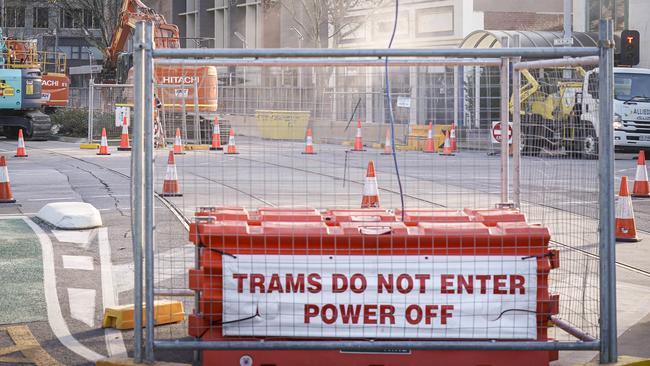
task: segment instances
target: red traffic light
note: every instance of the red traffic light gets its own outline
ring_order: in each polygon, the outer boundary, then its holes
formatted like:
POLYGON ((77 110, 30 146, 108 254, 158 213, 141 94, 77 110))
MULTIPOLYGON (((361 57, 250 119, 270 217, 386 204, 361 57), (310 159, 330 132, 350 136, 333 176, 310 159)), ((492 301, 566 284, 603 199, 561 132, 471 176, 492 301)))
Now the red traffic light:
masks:
POLYGON ((634 36, 627 36, 626 38, 627 44, 633 44, 634 40, 634 36))

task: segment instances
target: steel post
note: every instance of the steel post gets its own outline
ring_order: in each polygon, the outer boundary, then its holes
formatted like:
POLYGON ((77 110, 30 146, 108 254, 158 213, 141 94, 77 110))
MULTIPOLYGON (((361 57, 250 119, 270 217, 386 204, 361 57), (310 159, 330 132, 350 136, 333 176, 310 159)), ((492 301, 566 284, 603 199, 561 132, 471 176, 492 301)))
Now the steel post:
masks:
POLYGON ((88 134, 87 141, 89 144, 92 143, 93 132, 94 106, 94 79, 90 79, 89 83, 88 106, 88 134))
POLYGON ((351 57, 355 58, 364 57, 449 57, 470 58, 513 57, 536 58, 557 58, 567 56, 591 56, 598 55, 598 47, 539 47, 535 48, 521 48, 517 49, 491 48, 487 49, 469 48, 450 48, 446 49, 428 48, 359 49, 353 48, 346 49, 342 48, 314 48, 310 49, 304 48, 300 49, 290 48, 224 48, 220 49, 212 48, 163 48, 154 50, 152 55, 156 58, 288 58, 351 57))
POLYGON ((193 112, 194 114, 193 118, 194 130, 194 144, 202 144, 201 137, 200 124, 199 113, 199 109, 198 86, 198 82, 195 80, 193 84, 193 112))
POLYGON ((615 250, 615 222, 614 199, 615 195, 614 174, 613 119, 613 93, 614 85, 613 70, 614 54, 613 21, 609 19, 601 19, 599 26, 600 61, 599 66, 599 185, 599 246, 600 260, 599 264, 600 274, 600 338, 601 342, 600 363, 611 363, 617 361, 616 283, 615 250))
MULTIPOLYGON (((144 71, 143 67, 144 53, 144 22, 138 22, 135 29, 134 38, 134 110, 133 133, 133 149, 131 157, 132 195, 132 236, 134 271, 134 309, 142 309, 143 282, 142 277, 142 245, 144 241, 143 222, 144 210, 143 197, 144 191, 143 180, 144 162, 143 158, 144 142, 144 84, 144 71)), ((142 361, 142 311, 134 311, 134 360, 138 363, 142 361)))
POLYGON ((154 109, 153 98, 153 60, 152 56, 153 44, 153 29, 151 22, 146 22, 144 32, 144 43, 145 47, 143 58, 144 97, 143 104, 144 116, 143 120, 144 128, 144 184, 145 192, 144 196, 145 262, 145 275, 146 297, 145 301, 146 327, 145 360, 150 362, 154 361, 153 345, 155 324, 154 319, 154 255, 153 251, 154 239, 154 197, 153 184, 154 176, 153 167, 154 163, 153 146, 153 113, 154 109))
MULTIPOLYGON (((513 161, 512 183, 513 187, 513 200, 515 207, 520 208, 521 202, 521 185, 520 181, 521 175, 521 153, 520 149, 521 143, 521 103, 520 99, 521 85, 520 86, 521 71, 517 70, 513 70, 512 80, 513 98, 513 111, 512 115, 513 125, 513 137, 512 141, 513 161)), ((520 47, 520 39, 518 34, 513 35, 514 47, 520 47)), ((521 58, 517 58, 512 61, 515 62, 519 62, 521 58)))
POLYGON ((156 341, 154 346, 158 349, 179 349, 222 350, 340 350, 365 352, 376 351, 384 351, 388 349, 427 350, 443 350, 447 351, 458 350, 516 350, 520 351, 541 350, 597 350, 600 342, 596 341, 588 342, 563 342, 559 341, 551 342, 529 341, 404 341, 309 341, 302 340, 288 341, 241 341, 229 340, 225 341, 156 341))
MULTIPOLYGON (((510 63, 509 58, 503 56, 500 68, 500 111, 501 133, 501 170, 501 203, 506 205, 509 201, 509 141, 508 137, 509 127, 509 67, 510 63)), ((509 48, 509 37, 502 37, 501 42, 502 48, 509 48)))

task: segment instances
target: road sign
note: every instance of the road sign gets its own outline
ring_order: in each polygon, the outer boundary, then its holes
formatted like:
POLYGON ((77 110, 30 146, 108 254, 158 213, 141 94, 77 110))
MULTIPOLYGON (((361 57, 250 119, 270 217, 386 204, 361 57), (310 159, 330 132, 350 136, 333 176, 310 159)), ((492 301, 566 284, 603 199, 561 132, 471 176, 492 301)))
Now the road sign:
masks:
MULTIPOLYGON (((491 133, 490 135, 492 143, 500 143, 501 141, 501 123, 497 121, 493 121, 492 124, 491 133)), ((508 122, 508 139, 509 139, 508 143, 512 145, 512 139, 513 131, 512 122, 508 122)))

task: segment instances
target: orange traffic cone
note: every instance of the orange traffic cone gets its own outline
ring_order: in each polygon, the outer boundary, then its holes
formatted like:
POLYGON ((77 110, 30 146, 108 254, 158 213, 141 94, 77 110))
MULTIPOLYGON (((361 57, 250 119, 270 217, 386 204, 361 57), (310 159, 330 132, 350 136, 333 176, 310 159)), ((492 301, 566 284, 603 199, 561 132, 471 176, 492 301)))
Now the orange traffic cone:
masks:
POLYGON ((229 139, 226 153, 224 154, 238 154, 236 147, 234 130, 232 127, 229 132, 229 139))
POLYGON ((305 149, 303 153, 301 154, 316 154, 313 147, 313 141, 312 130, 313 129, 309 128, 307 129, 306 142, 305 149))
POLYGON ((640 150, 637 165, 635 180, 634 182, 632 196, 635 197, 650 197, 650 188, 648 180, 648 175, 646 167, 645 156, 644 150, 640 150))
POLYGON ((457 146, 456 131, 455 124, 452 124, 450 134, 451 149, 453 153, 454 152, 457 150, 457 146))
POLYGON ((357 124, 357 130, 354 143, 354 147, 353 147, 352 151, 365 151, 365 149, 363 149, 362 132, 361 125, 361 121, 362 120, 358 119, 357 124))
POLYGON ((119 151, 131 151, 131 148, 129 144, 128 126, 127 122, 127 118, 125 115, 123 118, 121 137, 120 139, 120 143, 117 149, 119 151))
POLYGON ((210 150, 223 150, 223 148, 221 145, 220 127, 219 124, 218 117, 215 117, 213 127, 212 138, 210 150))
POLYGON ((179 185, 177 171, 175 161, 175 153, 172 151, 169 152, 167 169, 163 183, 163 189, 162 196, 182 196, 179 185))
POLYGON ((427 138, 424 151, 426 153, 434 153, 435 151, 434 143, 433 138, 433 126, 431 122, 430 121, 429 125, 427 138))
POLYGON ((616 241, 621 242, 635 242, 639 241, 636 235, 636 229, 634 213, 632 202, 628 189, 627 177, 623 176, 621 179, 621 185, 619 195, 616 204, 616 210, 615 220, 616 230, 616 241))
POLYGON ((110 155, 108 148, 106 132, 106 128, 102 128, 100 145, 98 154, 96 155, 110 155))
POLYGON ((18 145, 16 151, 15 157, 28 157, 25 146, 23 134, 23 130, 19 128, 18 137, 18 145))
POLYGON ((180 155, 185 154, 181 138, 180 129, 176 128, 174 141, 173 148, 173 153, 176 155, 180 155))
POLYGON ((16 202, 12 195, 8 171, 5 158, 3 155, 0 155, 0 203, 12 203, 16 202))
POLYGON ((363 195, 361 204, 361 208, 376 208, 380 207, 379 199, 378 186, 375 170, 374 162, 371 160, 368 164, 366 176, 363 189, 363 195))
POLYGON ((439 155, 448 156, 454 156, 453 151, 451 147, 450 136, 450 132, 451 131, 447 130, 445 136, 444 144, 442 153, 439 155))
POLYGON ((389 127, 386 132, 384 151, 384 152, 380 154, 384 155, 392 155, 392 148, 391 135, 391 131, 389 127))

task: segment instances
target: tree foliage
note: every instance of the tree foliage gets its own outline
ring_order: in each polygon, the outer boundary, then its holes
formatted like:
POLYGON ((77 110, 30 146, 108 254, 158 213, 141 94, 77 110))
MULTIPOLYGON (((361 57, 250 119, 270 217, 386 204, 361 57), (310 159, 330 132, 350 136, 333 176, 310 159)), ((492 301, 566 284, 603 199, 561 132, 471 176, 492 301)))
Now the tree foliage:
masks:
POLYGON ((281 0, 282 6, 290 15, 307 42, 307 46, 314 47, 327 47, 328 41, 332 38, 335 48, 341 41, 364 25, 387 0, 281 0), (358 16, 351 16, 353 11, 359 9, 363 9, 358 16))
POLYGON ((114 31, 118 24, 120 12, 122 4, 122 0, 50 0, 50 3, 56 6, 65 14, 72 17, 75 23, 79 25, 83 32, 85 40, 91 45, 105 52, 106 48, 110 45, 114 31), (95 24, 91 27, 87 13, 83 10, 90 10, 93 17, 92 23, 95 24), (99 34, 95 33, 98 28, 99 34))

